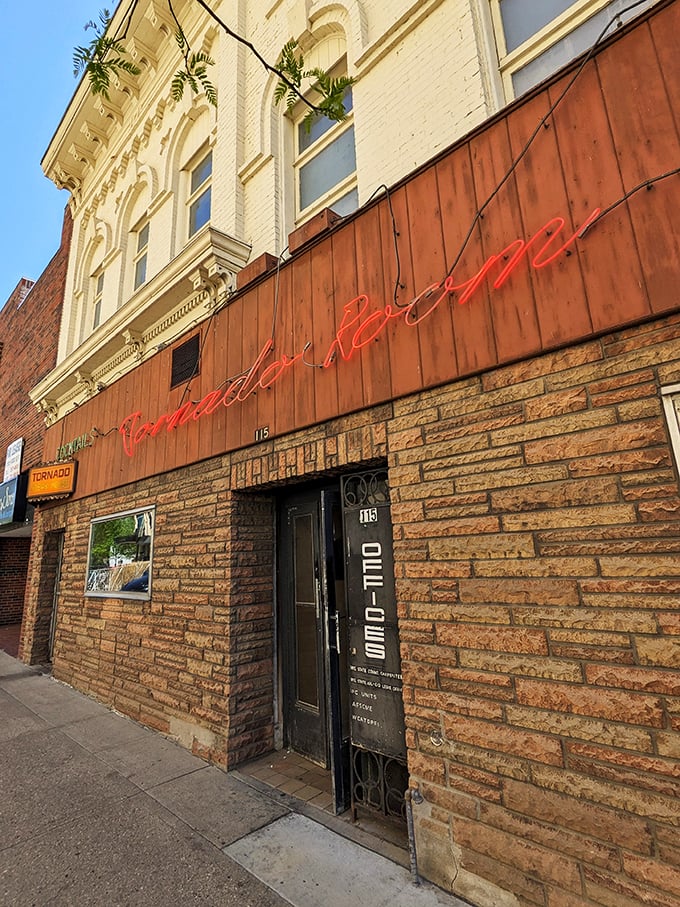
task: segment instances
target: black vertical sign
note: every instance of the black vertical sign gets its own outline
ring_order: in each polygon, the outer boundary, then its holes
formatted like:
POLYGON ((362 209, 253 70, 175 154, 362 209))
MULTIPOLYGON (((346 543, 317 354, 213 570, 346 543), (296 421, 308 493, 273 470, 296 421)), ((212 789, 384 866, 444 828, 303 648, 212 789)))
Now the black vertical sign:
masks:
POLYGON ((343 508, 347 563, 346 577, 348 601, 351 738, 354 745, 388 756, 402 758, 406 755, 401 667, 396 606, 391 520, 385 470, 361 476, 353 476, 343 481, 343 508))

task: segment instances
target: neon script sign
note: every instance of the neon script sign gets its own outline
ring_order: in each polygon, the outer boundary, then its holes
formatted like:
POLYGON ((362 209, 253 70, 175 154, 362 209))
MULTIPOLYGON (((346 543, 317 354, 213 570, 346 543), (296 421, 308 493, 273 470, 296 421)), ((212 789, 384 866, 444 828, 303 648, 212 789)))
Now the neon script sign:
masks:
MULTIPOLYGON (((555 247, 565 226, 564 217, 554 217, 527 240, 517 238, 499 253, 490 256, 475 274, 461 283, 452 275, 426 288, 402 308, 389 303, 382 308, 372 311, 368 296, 361 294, 344 305, 341 320, 334 337, 322 361, 322 368, 329 368, 337 359, 349 361, 357 351, 379 338, 391 322, 400 322, 408 327, 415 327, 433 314, 446 298, 455 298, 458 304, 467 303, 500 264, 501 268, 491 284, 494 290, 499 290, 525 258, 532 269, 539 270, 549 265, 569 249, 601 212, 597 207, 575 232, 555 247)), ((267 339, 249 369, 228 383, 226 387, 211 391, 198 402, 188 401, 172 412, 160 415, 155 421, 144 421, 142 410, 134 411, 123 420, 118 429, 126 455, 132 457, 143 440, 211 415, 221 407, 229 408, 245 401, 258 390, 270 388, 304 357, 311 343, 292 356, 282 354, 279 359, 267 362, 274 348, 273 339, 267 339)))

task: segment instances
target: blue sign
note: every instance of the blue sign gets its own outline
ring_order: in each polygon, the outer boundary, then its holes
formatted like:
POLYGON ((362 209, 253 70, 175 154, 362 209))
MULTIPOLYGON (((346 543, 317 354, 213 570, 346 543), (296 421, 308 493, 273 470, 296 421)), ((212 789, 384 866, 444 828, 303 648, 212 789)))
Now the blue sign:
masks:
POLYGON ((26 486, 25 477, 18 476, 8 481, 0 484, 0 525, 24 520, 26 508, 26 486))

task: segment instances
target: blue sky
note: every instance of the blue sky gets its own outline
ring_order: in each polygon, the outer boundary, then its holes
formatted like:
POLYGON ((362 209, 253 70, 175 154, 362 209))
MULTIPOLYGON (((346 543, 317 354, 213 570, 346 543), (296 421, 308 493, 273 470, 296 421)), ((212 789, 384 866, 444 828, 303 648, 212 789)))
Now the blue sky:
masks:
POLYGON ((75 45, 88 43, 92 34, 83 30, 84 23, 96 17, 104 5, 115 8, 116 2, 106 4, 95 0, 68 0, 64 4, 51 0, 34 0, 30 4, 16 3, 3 4, 2 16, 4 28, 3 53, 0 57, 0 117, 5 137, 0 143, 0 171, 3 175, 4 215, 0 221, 0 307, 4 304, 21 277, 38 278, 58 248, 64 209, 68 199, 67 192, 58 190, 42 173, 40 162, 77 84, 72 73, 72 52, 75 45))

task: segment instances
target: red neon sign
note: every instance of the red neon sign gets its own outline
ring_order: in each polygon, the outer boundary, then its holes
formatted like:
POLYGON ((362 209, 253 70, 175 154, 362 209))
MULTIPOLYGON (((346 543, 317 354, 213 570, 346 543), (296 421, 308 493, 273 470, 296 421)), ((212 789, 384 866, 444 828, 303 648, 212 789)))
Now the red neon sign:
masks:
MULTIPOLYGON (((400 320, 408 327, 414 327, 432 315, 447 297, 455 298, 459 304, 467 303, 499 264, 502 268, 490 285, 499 290, 526 256, 532 269, 538 270, 550 264, 561 254, 567 251, 588 226, 597 218, 602 209, 596 208, 576 231, 557 247, 553 248, 565 226, 564 218, 555 216, 528 240, 516 239, 498 253, 490 256, 473 276, 458 284, 452 275, 426 288, 405 306, 401 308, 389 303, 380 309, 371 311, 369 297, 362 293, 344 305, 340 325, 322 361, 323 368, 328 368, 339 358, 348 362, 356 352, 378 338, 390 322, 400 320)), ((212 414, 221 406, 228 408, 247 399, 258 390, 272 387, 297 362, 302 359, 311 344, 307 343, 302 351, 290 357, 285 354, 264 366, 274 347, 273 339, 268 339, 247 371, 229 382, 226 388, 211 391, 198 402, 188 401, 171 413, 162 414, 154 421, 143 421, 142 410, 127 415, 119 427, 125 453, 131 457, 140 443, 145 439, 212 414)))

